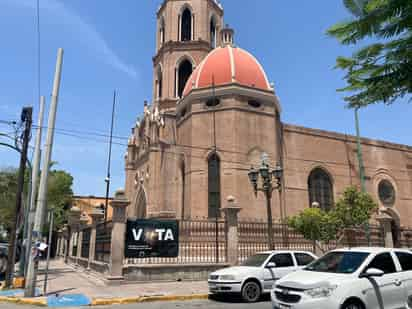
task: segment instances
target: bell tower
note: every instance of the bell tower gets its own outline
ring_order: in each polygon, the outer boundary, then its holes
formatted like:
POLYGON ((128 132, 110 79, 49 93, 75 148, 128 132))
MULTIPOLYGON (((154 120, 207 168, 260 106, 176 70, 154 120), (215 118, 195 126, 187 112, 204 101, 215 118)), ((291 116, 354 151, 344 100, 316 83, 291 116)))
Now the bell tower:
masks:
POLYGON ((186 82, 194 70, 210 51, 221 44, 221 40, 220 31, 223 27, 223 8, 218 0, 164 0, 157 13, 156 55, 153 58, 154 71, 153 88, 153 100, 160 110, 173 110, 182 95, 186 82))

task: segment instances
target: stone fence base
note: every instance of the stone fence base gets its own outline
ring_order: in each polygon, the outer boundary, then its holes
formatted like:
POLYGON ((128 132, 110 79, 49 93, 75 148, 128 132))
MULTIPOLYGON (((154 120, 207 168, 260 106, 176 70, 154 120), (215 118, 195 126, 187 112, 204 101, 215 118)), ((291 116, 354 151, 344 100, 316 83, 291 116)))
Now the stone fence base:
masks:
POLYGON ((139 282, 162 281, 196 281, 207 280, 210 273, 219 269, 230 266, 227 264, 158 264, 156 265, 127 265, 123 267, 123 276, 126 281, 139 282))

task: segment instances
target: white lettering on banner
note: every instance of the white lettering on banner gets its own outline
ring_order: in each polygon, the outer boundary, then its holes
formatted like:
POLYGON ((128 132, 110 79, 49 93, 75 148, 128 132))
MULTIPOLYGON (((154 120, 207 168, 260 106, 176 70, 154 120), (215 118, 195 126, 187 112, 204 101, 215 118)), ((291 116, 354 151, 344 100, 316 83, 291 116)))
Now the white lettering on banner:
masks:
POLYGON ((172 240, 173 242, 174 238, 174 237, 171 229, 168 229, 166 232, 165 239, 164 239, 165 241, 172 240))
POLYGON ((136 229, 132 229, 133 234, 135 242, 136 241, 140 241, 141 239, 141 237, 143 233, 143 229, 139 229, 138 233, 137 231, 136 233, 136 229))
MULTIPOLYGON (((172 229, 156 229, 155 232, 156 233, 158 234, 158 240, 161 241, 174 241, 174 237, 172 229)), ((141 228, 137 230, 136 229, 132 229, 133 237, 135 241, 140 241, 144 232, 144 230, 145 229, 141 228)))
POLYGON ((163 237, 163 233, 165 232, 165 229, 158 229, 154 230, 158 233, 158 240, 161 241, 163 237))

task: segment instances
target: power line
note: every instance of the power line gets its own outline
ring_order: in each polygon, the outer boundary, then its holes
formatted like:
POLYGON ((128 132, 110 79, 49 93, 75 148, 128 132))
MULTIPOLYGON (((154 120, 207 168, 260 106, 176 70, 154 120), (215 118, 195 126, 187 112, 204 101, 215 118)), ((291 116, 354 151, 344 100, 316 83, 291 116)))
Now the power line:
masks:
MULTIPOLYGON (((106 134, 97 132, 98 131, 92 132, 94 131, 86 131, 71 129, 54 128, 56 129, 55 130, 60 132, 67 133, 73 133, 82 135, 86 135, 93 136, 109 138, 111 136, 106 134)), ((128 137, 120 136, 113 135, 113 138, 122 140, 126 140, 130 139, 128 137)), ((38 126, 33 126, 33 130, 34 129, 38 128, 38 126)), ((46 126, 41 127, 44 129, 45 129, 49 128, 46 126)))

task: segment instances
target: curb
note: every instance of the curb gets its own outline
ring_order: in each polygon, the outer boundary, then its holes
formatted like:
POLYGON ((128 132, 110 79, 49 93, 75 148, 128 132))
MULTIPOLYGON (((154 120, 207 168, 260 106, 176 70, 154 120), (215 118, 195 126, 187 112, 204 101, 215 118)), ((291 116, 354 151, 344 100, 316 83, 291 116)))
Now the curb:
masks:
POLYGON ((166 302, 167 301, 180 301, 197 300, 208 299, 210 295, 206 294, 195 294, 191 295, 186 295, 178 296, 174 295, 164 296, 147 296, 128 298, 119 298, 101 299, 97 298, 92 300, 91 306, 110 305, 127 304, 136 303, 140 303, 162 301, 166 302))
MULTIPOLYGON (((177 301, 202 300, 210 298, 208 294, 194 294, 192 295, 187 295, 177 296, 173 295, 157 296, 147 296, 124 298, 96 298, 92 300, 90 306, 114 305, 138 303, 153 302, 160 301, 158 302, 177 301)), ((0 302, 28 305, 46 307, 47 305, 47 300, 45 297, 37 298, 26 298, 4 297, 0 297, 0 302)))
POLYGON ((27 305, 42 306, 47 306, 47 299, 43 297, 39 298, 25 298, 5 297, 0 297, 0 302, 12 303, 19 304, 27 305))

